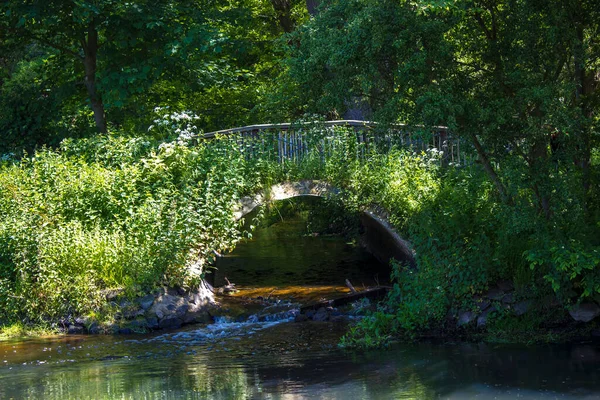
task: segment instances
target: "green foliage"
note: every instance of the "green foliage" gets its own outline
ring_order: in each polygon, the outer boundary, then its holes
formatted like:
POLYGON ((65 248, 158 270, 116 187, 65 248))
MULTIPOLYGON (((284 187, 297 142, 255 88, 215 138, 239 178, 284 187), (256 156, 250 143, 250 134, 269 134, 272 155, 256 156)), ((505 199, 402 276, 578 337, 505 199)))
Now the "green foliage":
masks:
POLYGON ((442 321, 448 307, 469 307, 472 298, 500 279, 513 281, 520 295, 538 297, 554 292, 565 306, 600 295, 600 215, 599 88, 598 1, 410 1, 336 0, 324 2, 317 15, 308 19, 303 2, 238 0, 225 3, 157 1, 8 1, 0 4, 0 222, 0 321, 53 318, 70 312, 93 312, 102 305, 101 290, 123 286, 130 294, 163 284, 195 284, 215 249, 230 248, 241 235, 231 216, 235 199, 284 180, 324 179, 343 191, 330 201, 332 223, 316 228, 321 231, 345 229, 344 215, 377 205, 417 252, 417 270, 394 265, 395 286, 384 307, 357 327, 347 341, 372 345, 402 333, 413 335, 442 321), (478 155, 478 163, 461 169, 442 169, 437 152, 417 154, 397 147, 384 152, 372 143, 358 143, 352 130, 302 125, 310 151, 300 160, 277 160, 278 132, 266 132, 259 140, 222 138, 196 143, 196 132, 309 115, 310 121, 341 116, 354 105, 363 106, 370 119, 421 126, 445 125, 478 155), (89 138, 92 124, 105 111, 114 133, 89 138), (23 148, 30 153, 17 163, 23 148))
POLYGON ((547 308, 535 305, 528 315, 516 316, 506 311, 491 313, 488 319, 486 339, 491 342, 500 343, 514 343, 516 337, 520 342, 528 344, 571 341, 582 334, 575 329, 549 329, 552 325, 559 326, 562 322, 564 325, 565 318, 570 318, 564 309, 558 308, 547 308))
POLYGON ((123 288, 131 295, 165 284, 195 285, 203 272, 203 266, 212 255, 212 249, 224 250, 232 246, 241 236, 232 214, 233 203, 256 184, 245 177, 247 162, 233 140, 224 139, 207 142, 191 147, 179 140, 159 144, 152 139, 99 136, 93 139, 64 141, 61 152, 42 150, 16 164, 4 164, 0 172, 0 286, 1 320, 56 318, 71 312, 84 313, 99 309, 103 302, 103 289, 123 288))
MULTIPOLYGON (((80 137, 93 131, 94 122, 102 132, 102 120, 115 130, 137 133, 146 130, 153 120, 152 110, 156 105, 194 111, 198 116, 197 125, 206 131, 258 121, 258 115, 265 116, 259 103, 277 71, 274 67, 276 56, 273 43, 282 33, 278 23, 278 15, 271 2, 242 0, 219 4, 213 2, 139 1, 90 0, 74 2, 40 1, 5 1, 0 6, 0 133, 7 136, 0 146, 0 154, 7 151, 20 152, 23 147, 32 152, 35 146, 45 144, 55 146, 65 137, 80 137)), ((290 17, 297 23, 307 17, 299 1, 291 1, 290 17)))
POLYGON ((339 346, 343 348, 360 348, 367 349, 375 347, 380 347, 385 345, 397 334, 397 329, 395 329, 394 316, 383 312, 379 311, 366 317, 358 324, 350 328, 349 332, 341 338, 339 346))
POLYGON ((0 79, 0 130, 2 137, 0 144, 0 154, 12 152, 18 154, 24 150, 31 151, 37 146, 44 144, 56 146, 65 137, 78 137, 88 133, 85 128, 89 125, 89 115, 77 109, 79 104, 73 102, 72 98, 76 91, 63 83, 66 76, 64 71, 50 67, 56 57, 52 54, 47 54, 40 50, 39 46, 29 46, 26 56, 22 59, 7 59, 7 79, 0 79))
MULTIPOLYGON (((369 163, 359 163, 353 155, 361 147, 353 142, 331 157, 324 174, 348 190, 347 203, 352 207, 374 203, 384 207, 394 225, 412 242, 417 254, 417 272, 396 267, 397 284, 382 313, 394 317, 384 323, 388 333, 415 332, 443 322, 446 307, 469 307, 473 296, 481 293, 500 279, 513 281, 519 293, 538 298, 554 292, 565 305, 598 297, 598 214, 600 210, 597 161, 599 86, 594 82, 598 72, 598 2, 480 1, 435 2, 353 0, 327 2, 316 16, 290 36, 279 91, 273 95, 273 104, 293 116, 309 112, 336 118, 357 103, 368 109, 368 118, 428 126, 443 125, 462 138, 461 146, 470 145, 478 157, 478 164, 461 170, 442 170, 427 162, 429 156, 393 153, 369 157, 369 163)), ((371 336, 381 317, 363 322, 356 335, 371 336)))
MULTIPOLYGON (((538 214, 527 209, 504 205, 496 198, 493 186, 487 180, 484 172, 476 167, 459 170, 437 171, 437 164, 416 168, 419 164, 419 157, 406 154, 401 162, 394 163, 395 175, 378 163, 370 160, 376 167, 368 172, 376 177, 364 177, 361 182, 377 182, 377 190, 358 192, 386 206, 390 213, 390 218, 411 243, 417 254, 417 268, 413 269, 397 264, 393 266, 394 285, 381 310, 363 321, 345 339, 345 345, 362 346, 379 345, 393 337, 402 336, 410 338, 430 329, 443 327, 448 310, 473 308, 474 297, 483 293, 498 281, 505 280, 514 282, 518 297, 541 300, 549 295, 556 295, 565 307, 578 301, 598 299, 598 252, 595 240, 598 236, 597 228, 587 225, 581 214, 575 209, 572 213, 554 217, 554 225, 549 225, 538 214), (402 176, 404 169, 415 182, 428 182, 425 186, 403 184, 400 190, 392 177, 402 176)), ((513 324, 513 316, 496 323, 490 334, 498 337, 504 323, 513 324)), ((521 326, 513 328, 516 335, 527 330, 521 326)), ((520 334, 523 340, 530 336, 520 334)))
POLYGON ((598 193, 592 182, 591 154, 598 145, 598 85, 592 83, 598 70, 597 19, 598 2, 594 0, 578 2, 501 1, 493 3, 477 1, 440 2, 378 1, 328 1, 318 16, 296 31, 287 47, 281 92, 275 96, 278 107, 287 107, 288 116, 310 111, 329 116, 340 116, 357 101, 371 111, 367 118, 407 123, 411 125, 444 125, 473 145, 490 180, 504 203, 513 203, 519 196, 519 205, 540 211, 548 220, 568 195, 570 202, 589 212, 598 193), (565 182, 570 182, 569 194, 556 188, 565 182), (529 192, 525 198, 519 194, 523 189, 529 192))
POLYGON ((548 282, 564 303, 575 302, 582 299, 596 298, 600 293, 600 248, 596 247, 585 248, 582 243, 573 239, 564 244, 553 243, 541 248, 530 249, 526 251, 526 256, 532 270, 542 273, 544 280, 548 282))
MULTIPOLYGON (((103 306, 102 294, 105 289, 122 288, 131 296, 161 285, 195 285, 203 274, 203 267, 213 258, 212 251, 230 249, 241 236, 240 228, 233 218, 234 205, 241 196, 257 192, 261 188, 285 179, 324 178, 334 185, 345 189, 340 198, 330 200, 337 212, 338 219, 328 221, 324 231, 350 229, 344 214, 376 202, 390 207, 410 204, 409 210, 417 209, 420 200, 431 195, 438 168, 436 159, 396 150, 383 154, 374 149, 357 147, 353 130, 311 128, 307 140, 316 144, 302 161, 287 160, 282 163, 274 156, 277 134, 240 143, 235 137, 196 142, 190 135, 194 131, 188 126, 195 118, 184 113, 169 112, 154 120, 161 131, 154 136, 131 138, 125 136, 103 135, 85 139, 63 141, 60 151, 43 149, 17 163, 4 163, 0 172, 0 244, 0 299, 4 322, 24 318, 38 321, 68 314, 98 312, 103 306), (422 178, 412 181, 408 191, 401 181, 417 175, 417 170, 422 178), (401 172, 391 173, 399 165, 404 167, 401 172)), ((405 215, 396 217, 399 225, 406 221, 405 215)))
POLYGON ((50 328, 38 325, 26 325, 21 322, 16 322, 10 325, 0 327, 0 341, 6 340, 17 339, 21 340, 28 337, 34 337, 47 336, 52 335, 57 333, 55 329, 50 328))

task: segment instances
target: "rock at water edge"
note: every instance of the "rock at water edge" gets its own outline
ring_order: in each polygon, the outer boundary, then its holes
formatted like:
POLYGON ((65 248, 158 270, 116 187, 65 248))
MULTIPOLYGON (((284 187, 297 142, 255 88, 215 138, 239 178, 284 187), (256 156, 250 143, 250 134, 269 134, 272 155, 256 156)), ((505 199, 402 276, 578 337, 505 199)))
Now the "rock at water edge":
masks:
POLYGON ((151 294, 149 294, 139 299, 138 302, 141 308, 145 311, 149 309, 152 305, 154 303, 155 297, 151 294))
POLYGON ((459 314, 457 325, 459 327, 464 326, 469 324, 475 319, 475 315, 473 312, 469 311, 464 311, 460 313, 459 314))
POLYGON ((183 320, 175 316, 170 316, 160 320, 159 324, 159 328, 164 329, 173 329, 181 327, 183 324, 183 320))
POLYGON ((531 300, 526 300, 518 303, 513 306, 513 310, 516 316, 519 316, 525 314, 529 309, 531 305, 531 300))
POLYGON ((568 312, 575 321, 584 322, 588 322, 600 315, 600 308, 597 304, 593 303, 582 303, 572 307, 568 312))
POLYGON ((329 314, 325 308, 323 307, 322 307, 317 310, 317 312, 313 315, 312 320, 315 321, 327 321, 329 318, 329 314))
POLYGON ((477 328, 481 327, 486 326, 489 315, 494 312, 498 309, 494 306, 489 307, 491 308, 486 309, 483 313, 478 316, 477 321, 477 328))

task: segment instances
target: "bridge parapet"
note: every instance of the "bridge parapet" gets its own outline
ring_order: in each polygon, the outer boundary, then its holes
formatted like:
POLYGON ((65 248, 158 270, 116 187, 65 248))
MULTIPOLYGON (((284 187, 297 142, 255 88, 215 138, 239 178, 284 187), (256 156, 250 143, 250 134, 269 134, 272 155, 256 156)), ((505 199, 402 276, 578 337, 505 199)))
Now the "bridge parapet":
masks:
POLYGON ((465 150, 465 145, 461 150, 461 141, 450 132, 447 127, 440 126, 431 128, 419 127, 411 127, 400 124, 390 124, 386 125, 368 121, 344 120, 334 121, 251 125, 206 133, 199 137, 206 139, 210 139, 220 136, 237 136, 239 144, 249 157, 258 152, 270 149, 275 157, 281 162, 302 160, 309 152, 317 150, 324 159, 336 146, 337 133, 341 130, 351 131, 356 137, 358 156, 364 156, 366 150, 372 146, 382 151, 388 151, 394 147, 408 148, 417 151, 424 151, 434 149, 442 153, 441 160, 442 164, 465 165, 471 161, 465 150))

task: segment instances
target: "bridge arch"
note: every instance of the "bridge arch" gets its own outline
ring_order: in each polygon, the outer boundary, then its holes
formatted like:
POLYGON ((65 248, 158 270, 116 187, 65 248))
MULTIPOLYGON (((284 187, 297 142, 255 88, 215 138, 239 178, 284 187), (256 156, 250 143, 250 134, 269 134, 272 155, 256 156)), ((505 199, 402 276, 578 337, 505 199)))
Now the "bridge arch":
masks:
MULTIPOLYGON (((392 258, 415 268, 415 253, 410 242, 401 237, 395 229, 389 222, 387 213, 377 206, 373 206, 360 211, 360 220, 365 232, 360 240, 368 251, 387 266, 392 258)), ((315 180, 303 180, 294 182, 284 182, 275 184, 253 196, 247 196, 239 199, 234 211, 234 217, 237 222, 256 208, 269 202, 283 200, 298 197, 311 197, 330 198, 341 194, 342 190, 325 181, 315 180)))

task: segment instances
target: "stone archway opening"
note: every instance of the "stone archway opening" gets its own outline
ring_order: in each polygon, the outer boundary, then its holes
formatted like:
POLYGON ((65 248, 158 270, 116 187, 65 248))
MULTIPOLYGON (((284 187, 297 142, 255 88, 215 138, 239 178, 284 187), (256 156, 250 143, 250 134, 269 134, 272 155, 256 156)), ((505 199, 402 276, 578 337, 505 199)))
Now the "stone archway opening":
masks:
MULTIPOLYGON (((389 222, 387 213, 379 207, 375 206, 360 211, 360 221, 364 231, 360 241, 369 252, 375 256, 381 263, 388 265, 394 259, 411 267, 415 268, 415 253, 410 243, 399 235, 389 222)), ((312 197, 331 198, 342 194, 342 190, 324 181, 316 180, 304 180, 293 182, 284 182, 273 185, 266 191, 261 192, 255 195, 241 198, 234 212, 235 219, 239 220, 243 218, 256 208, 271 202, 306 196, 312 197)))

